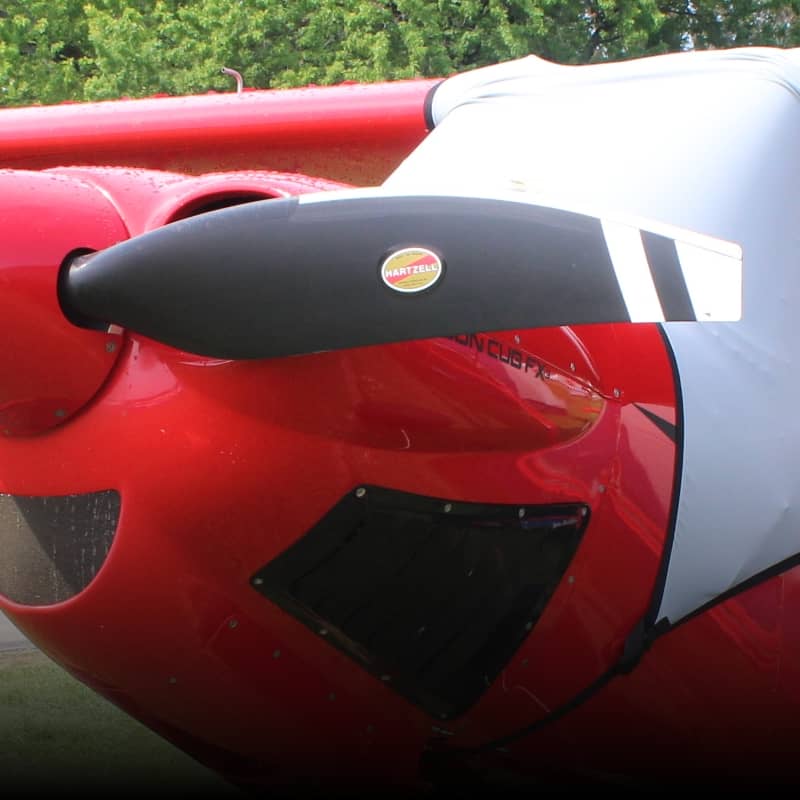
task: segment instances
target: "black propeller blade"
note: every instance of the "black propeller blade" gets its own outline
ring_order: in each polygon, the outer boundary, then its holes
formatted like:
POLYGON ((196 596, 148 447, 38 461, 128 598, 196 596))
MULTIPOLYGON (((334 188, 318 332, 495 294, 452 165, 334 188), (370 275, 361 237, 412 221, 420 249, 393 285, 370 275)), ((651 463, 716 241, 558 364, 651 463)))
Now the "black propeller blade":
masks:
POLYGON ((452 196, 390 196, 378 190, 357 190, 254 202, 176 222, 80 260, 63 274, 59 291, 64 312, 73 320, 113 323, 184 350, 212 357, 246 359, 273 357, 465 333, 589 323, 739 318, 741 297, 741 255, 736 245, 702 237, 699 244, 569 211, 510 200, 452 196), (707 254, 708 274, 727 285, 725 297, 734 298, 721 307, 708 286, 697 288, 697 264, 686 270, 685 252, 707 254))

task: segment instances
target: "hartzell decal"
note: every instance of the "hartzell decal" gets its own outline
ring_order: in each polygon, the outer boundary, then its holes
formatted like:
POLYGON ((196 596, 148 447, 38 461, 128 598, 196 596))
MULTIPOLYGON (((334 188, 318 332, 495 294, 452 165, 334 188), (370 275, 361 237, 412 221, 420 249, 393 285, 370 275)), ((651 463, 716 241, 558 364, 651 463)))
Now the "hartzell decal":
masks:
POLYGON ((443 264, 438 255, 432 251, 421 247, 411 247, 398 250, 389 255, 381 265, 380 273, 383 281, 392 290, 403 293, 417 293, 433 287, 439 280, 443 273, 443 264))

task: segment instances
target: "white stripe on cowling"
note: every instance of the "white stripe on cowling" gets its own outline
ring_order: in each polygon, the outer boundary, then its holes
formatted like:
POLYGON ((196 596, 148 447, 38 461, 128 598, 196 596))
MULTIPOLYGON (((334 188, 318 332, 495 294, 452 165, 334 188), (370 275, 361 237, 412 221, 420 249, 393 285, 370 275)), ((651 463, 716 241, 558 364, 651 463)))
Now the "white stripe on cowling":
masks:
POLYGON ((741 319, 742 309, 742 270, 741 249, 736 255, 678 240, 675 245, 696 317, 700 321, 737 321, 741 319))
POLYGON ((602 228, 615 274, 632 322, 665 322, 663 310, 655 287, 639 229, 628 225, 607 220, 602 220, 602 228))

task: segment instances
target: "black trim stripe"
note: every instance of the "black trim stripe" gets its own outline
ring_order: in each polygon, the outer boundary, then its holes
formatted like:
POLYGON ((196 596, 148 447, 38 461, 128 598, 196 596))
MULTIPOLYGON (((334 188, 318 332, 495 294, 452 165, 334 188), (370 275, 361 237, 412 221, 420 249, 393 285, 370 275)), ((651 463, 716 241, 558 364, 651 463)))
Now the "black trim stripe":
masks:
POLYGON ((769 567, 727 590, 678 620, 673 624, 665 618, 659 621, 659 627, 663 627, 664 632, 675 629, 715 607, 745 592, 766 581, 776 577, 800 566, 800 553, 797 553, 769 567))
POLYGON ((615 678, 629 673, 639 662, 643 654, 658 639, 709 610, 763 582, 800 567, 800 552, 760 572, 716 597, 672 624, 666 617, 658 619, 675 533, 681 485, 684 450, 683 430, 684 408, 680 377, 674 352, 663 326, 658 325, 672 366, 675 385, 677 426, 673 426, 640 406, 635 406, 656 424, 660 422, 674 430, 676 447, 672 500, 665 544, 649 609, 628 638, 621 658, 571 699, 529 725, 472 747, 432 749, 423 754, 422 768, 432 772, 458 763, 457 759, 476 757, 491 750, 502 750, 511 744, 535 733, 584 704, 615 678))
POLYGON ((641 235, 656 290, 667 320, 672 321, 693 321, 697 319, 685 280, 674 240, 648 231, 642 230, 641 235))
POLYGON ((436 91, 443 82, 441 81, 434 85, 426 94, 424 101, 423 111, 425 123, 428 130, 429 131, 433 130, 436 124, 433 115, 433 100, 436 91))
MULTIPOLYGON (((674 538, 683 462, 683 400, 676 358, 663 326, 658 325, 673 372, 676 402, 676 413, 675 440, 676 448, 672 499, 665 543, 660 566, 649 609, 632 631, 626 642, 621 657, 593 681, 564 703, 530 724, 472 747, 455 748, 451 747, 427 753, 423 769, 436 769, 445 764, 453 765, 451 759, 475 757, 492 750, 500 750, 517 741, 533 734, 562 718, 588 701, 616 677, 627 674, 633 670, 646 650, 659 638, 672 629, 667 620, 655 620, 661 602, 668 564, 674 538)), ((638 406, 640 411, 646 411, 638 406)))
POLYGON ((661 562, 649 608, 644 617, 645 629, 654 628, 658 622, 657 615, 662 602, 670 558, 674 542, 682 480, 684 453, 684 406, 682 390, 676 356, 663 325, 658 326, 672 368, 676 403, 676 446, 672 497, 666 538, 662 554, 661 562))
POLYGON ((676 426, 649 410, 638 404, 634 403, 635 407, 652 422, 669 438, 675 443, 677 440, 677 431, 676 426))

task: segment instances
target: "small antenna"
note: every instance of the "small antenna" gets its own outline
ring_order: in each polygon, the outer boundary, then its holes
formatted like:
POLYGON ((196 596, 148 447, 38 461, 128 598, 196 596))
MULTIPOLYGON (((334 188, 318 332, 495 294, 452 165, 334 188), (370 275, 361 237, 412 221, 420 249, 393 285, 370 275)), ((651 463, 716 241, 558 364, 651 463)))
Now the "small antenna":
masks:
POLYGON ((237 71, 233 69, 225 67, 222 67, 220 71, 223 74, 229 75, 235 77, 237 86, 237 93, 241 93, 243 90, 243 79, 241 74, 237 71))

